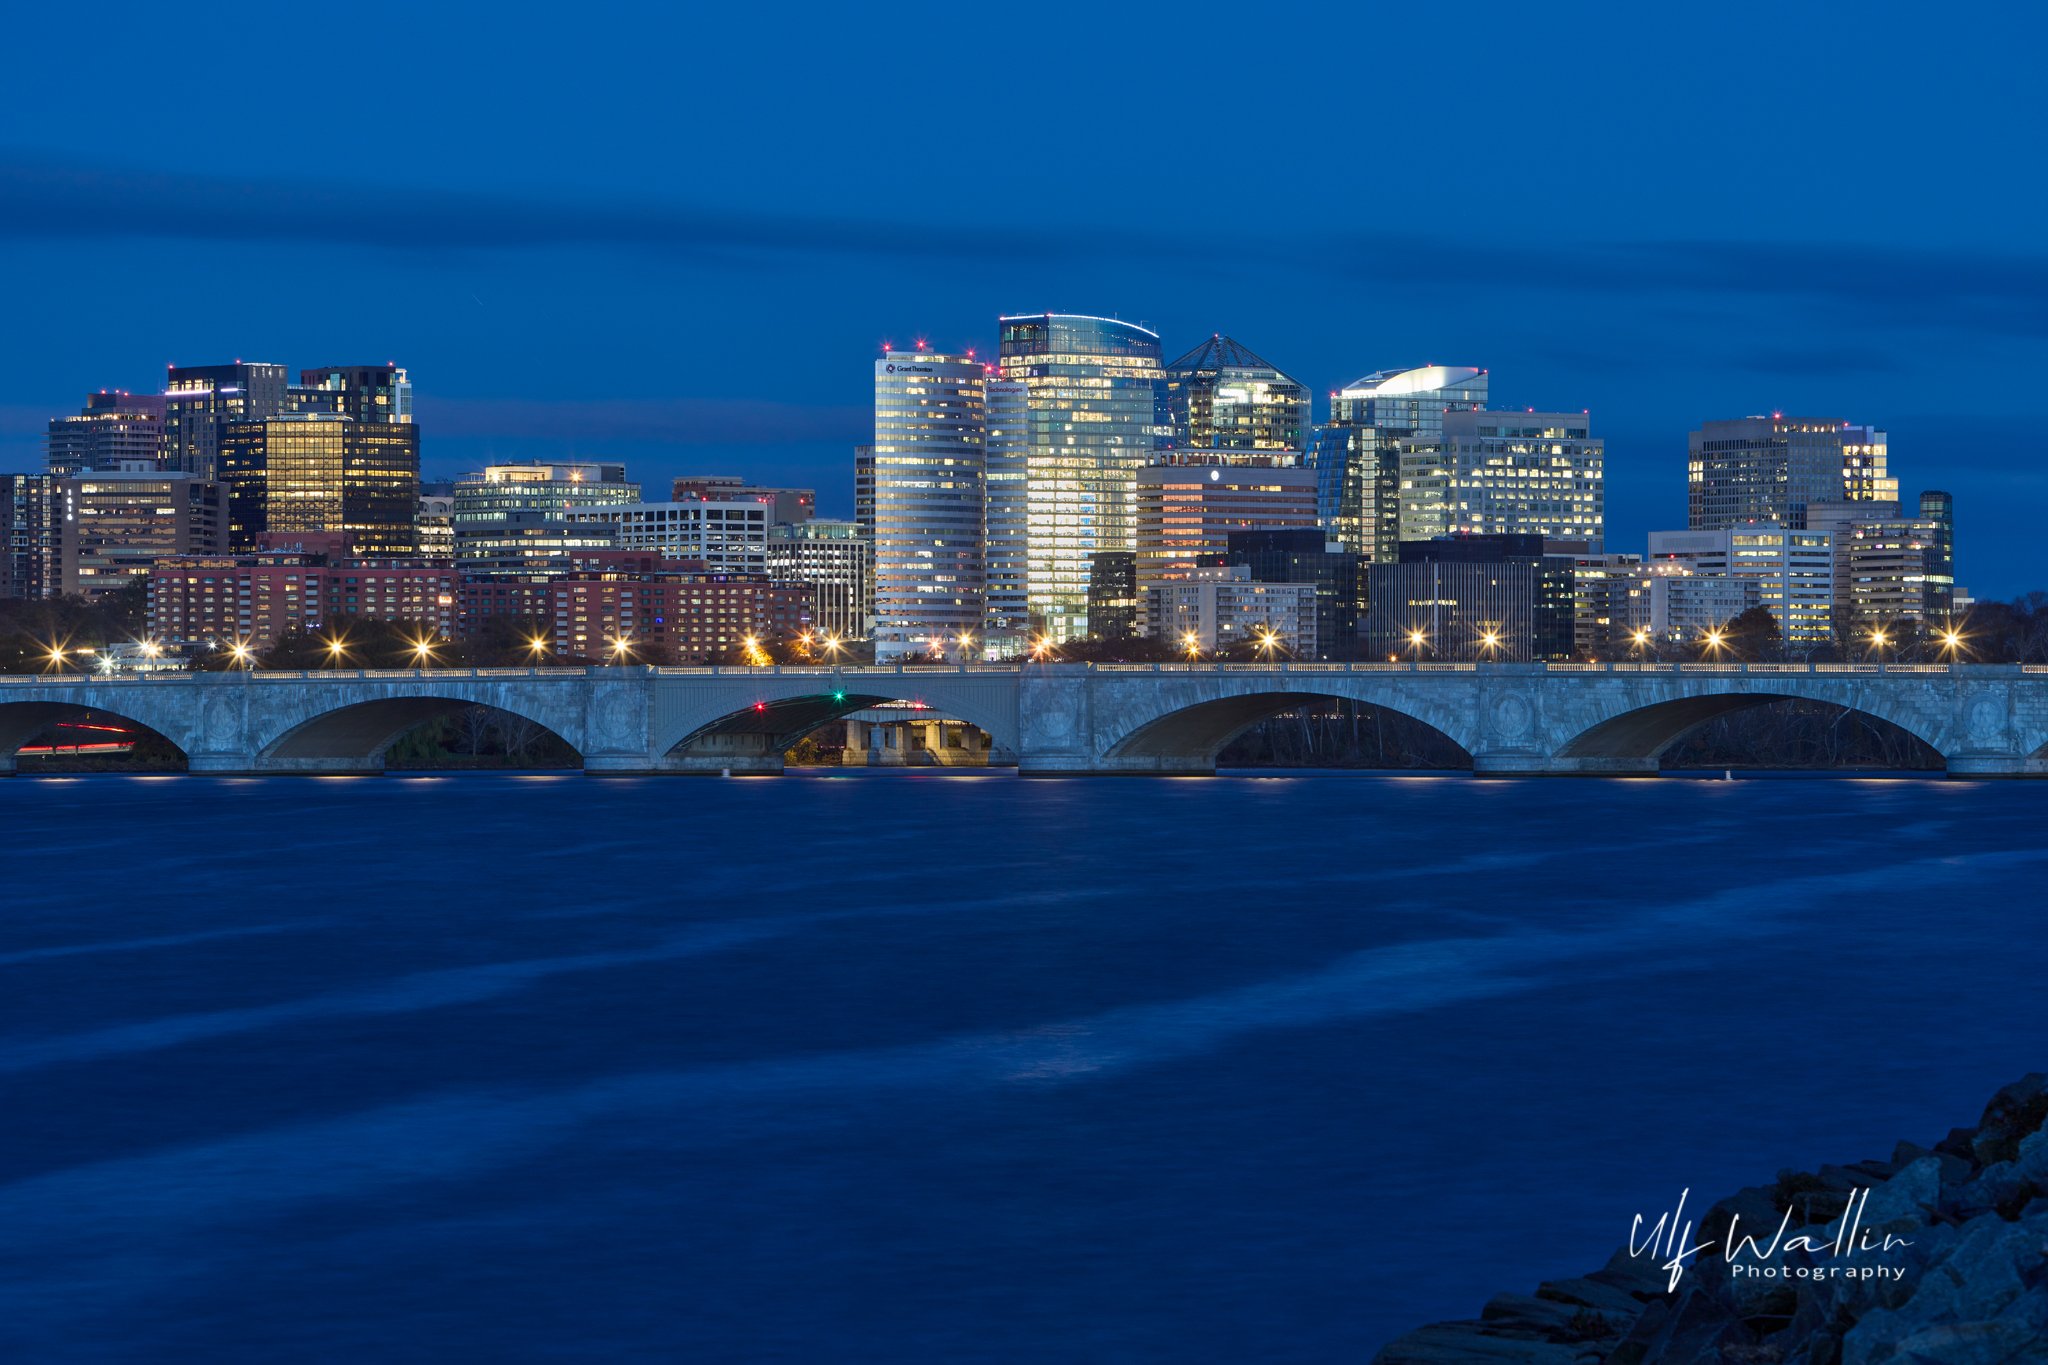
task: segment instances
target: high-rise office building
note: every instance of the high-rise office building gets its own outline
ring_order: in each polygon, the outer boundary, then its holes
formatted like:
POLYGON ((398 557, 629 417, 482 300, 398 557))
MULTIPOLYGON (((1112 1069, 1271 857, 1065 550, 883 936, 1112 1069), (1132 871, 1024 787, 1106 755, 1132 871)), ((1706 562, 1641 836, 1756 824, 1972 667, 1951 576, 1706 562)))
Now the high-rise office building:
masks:
POLYGON ((1087 596, 1091 556, 1100 551, 1135 549, 1135 471, 1150 462, 1163 439, 1164 376, 1158 335, 1145 328, 1113 319, 1051 313, 1001 317, 1000 369, 1004 378, 1020 382, 1025 389, 1028 499, 1027 599, 1032 625, 1056 642, 1087 635, 1087 596))
POLYGON ((1370 655, 1490 661, 1566 661, 1575 656, 1575 567, 1584 546, 1528 534, 1452 534, 1426 541, 1402 542, 1397 565, 1367 565, 1367 651, 1370 655))
POLYGON ((1442 450, 1445 413, 1486 407, 1489 390, 1489 372, 1476 368, 1432 365, 1376 372, 1360 378, 1332 395, 1329 422, 1315 432, 1310 461, 1317 471, 1319 516, 1331 538, 1370 563, 1395 563, 1399 541, 1428 539, 1446 532, 1445 504, 1450 487, 1442 450))
POLYGON ((980 650, 985 613, 985 539, 986 365, 970 356, 891 350, 874 362, 875 425, 874 468, 876 615, 874 634, 878 664, 921 653, 967 656, 980 650))
POLYGON ((1944 626, 1953 618, 1955 586, 1947 517, 1919 517, 1854 521, 1835 538, 1835 600, 1862 629, 1881 628, 1906 620, 1944 626))
POLYGON ((744 496, 728 501, 697 498, 665 503, 597 504, 566 509, 562 518, 575 526, 604 526, 614 531, 619 550, 651 552, 667 560, 689 562, 713 574, 765 577, 768 571, 768 539, 771 502, 744 496))
POLYGON ((1143 633, 1143 595, 1137 579, 1136 554, 1130 551, 1099 551, 1091 556, 1088 607, 1091 636, 1102 641, 1125 641, 1143 633))
POLYGON ((1328 541, 1322 529, 1313 526, 1236 532, 1229 536, 1223 562, 1247 569, 1253 582, 1311 584, 1316 587, 1317 657, 1336 660, 1352 659, 1358 652, 1365 599, 1360 560, 1356 553, 1328 541))
POLYGON ((616 547, 616 528, 570 522, 569 513, 579 509, 640 502, 641 485, 627 481, 622 463, 496 464, 457 480, 452 491, 450 520, 457 566, 467 573, 499 577, 567 571, 579 554, 616 547))
POLYGON ((1647 578, 1641 554, 1591 552, 1577 557, 1574 566, 1574 643, 1576 655, 1587 658, 1616 655, 1631 650, 1636 632, 1650 627, 1647 578))
POLYGON ((90 395, 79 414, 51 419, 47 437, 47 470, 59 478, 87 472, 156 469, 162 444, 165 400, 162 395, 103 390, 90 395))
MULTIPOLYGON (((1136 485, 1136 574, 1139 593, 1158 581, 1187 576, 1205 557, 1226 552, 1234 532, 1316 526, 1316 479, 1314 470, 1288 466, 1259 467, 1200 463, 1178 452, 1172 462, 1145 466, 1138 471, 1136 485)), ((1268 459, 1287 459, 1284 451, 1268 459)))
POLYGON ((1501 412, 1466 409, 1442 413, 1442 458, 1449 480, 1441 505, 1448 534, 1531 534, 1555 540, 1585 541, 1591 551, 1601 550, 1604 533, 1604 441, 1589 436, 1589 419, 1582 413, 1501 412))
POLYGON ((1305 451, 1312 413, 1309 390, 1231 338, 1218 334, 1164 367, 1167 410, 1172 448, 1261 452, 1298 458, 1305 451))
POLYGON ((219 554, 226 549, 226 519, 222 486, 184 474, 150 470, 89 472, 58 481, 61 510, 59 554, 62 593, 95 599, 147 580, 155 561, 172 555, 219 554))
POLYGON ((867 638, 870 632, 865 593, 872 580, 871 544, 857 522, 817 518, 770 526, 766 547, 767 575, 771 583, 805 587, 811 594, 811 623, 828 637, 849 640, 867 638))
POLYGON ((1689 436, 1688 473, 1688 529, 1717 530, 1752 522, 1772 523, 1793 530, 1809 530, 1808 505, 1841 502, 1896 502, 1898 485, 1887 473, 1887 437, 1881 430, 1836 419, 1786 417, 1780 414, 1707 422, 1689 436))
POLYGON ((61 504, 57 492, 57 478, 47 473, 0 474, 0 597, 40 599, 56 595, 61 581, 59 559, 61 504))
POLYGON ((986 386, 987 433, 985 467, 986 501, 985 552, 985 656, 993 660, 1019 657, 1029 649, 1031 634, 1029 603, 1030 490, 1027 389, 1021 381, 996 376, 993 365, 986 386))
POLYGON ((1678 563, 1696 575, 1755 579, 1759 585, 1759 602, 1773 613, 1786 644, 1803 649, 1827 642, 1832 637, 1835 579, 1833 536, 1824 531, 1785 528, 1774 524, 1762 523, 1723 528, 1649 533, 1648 558, 1653 568, 1664 562, 1678 563))
POLYGON ((418 554, 419 429, 411 423, 365 422, 337 412, 300 412, 226 423, 220 427, 218 462, 228 493, 231 544, 237 551, 254 548, 262 535, 336 531, 347 536, 354 554, 379 557, 408 557, 418 554))
POLYGON ((869 547, 867 581, 864 592, 864 615, 871 633, 875 617, 875 577, 873 551, 875 526, 874 511, 874 449, 872 444, 857 444, 854 448, 854 519, 869 547))
POLYGON ((163 434, 159 457, 160 467, 168 472, 186 472, 203 479, 221 479, 221 449, 226 427, 231 423, 262 420, 287 411, 287 371, 281 364, 235 362, 219 366, 169 366, 166 384, 163 434))
POLYGON ((393 363, 371 366, 336 366, 300 370, 300 382, 287 391, 287 407, 289 411, 337 413, 364 423, 410 424, 413 420, 412 388, 406 370, 393 363))

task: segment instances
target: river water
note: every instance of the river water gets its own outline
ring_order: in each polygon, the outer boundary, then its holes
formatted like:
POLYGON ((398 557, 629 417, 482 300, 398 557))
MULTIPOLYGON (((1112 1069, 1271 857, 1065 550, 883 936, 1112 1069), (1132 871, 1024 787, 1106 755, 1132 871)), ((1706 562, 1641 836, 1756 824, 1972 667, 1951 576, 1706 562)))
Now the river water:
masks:
POLYGON ((0 781, 0 1359, 24 1360, 1358 1361, 1401 1330, 1605 1261, 1632 1218, 1824 1161, 1854 1161, 1971 1121, 1993 1088, 2048 1061, 2041 1000, 2048 945, 2039 925, 2048 785, 1899 780, 1535 781, 1381 777, 1023 780, 1007 774, 881 773, 751 780, 484 776, 254 780, 112 777, 0 781))

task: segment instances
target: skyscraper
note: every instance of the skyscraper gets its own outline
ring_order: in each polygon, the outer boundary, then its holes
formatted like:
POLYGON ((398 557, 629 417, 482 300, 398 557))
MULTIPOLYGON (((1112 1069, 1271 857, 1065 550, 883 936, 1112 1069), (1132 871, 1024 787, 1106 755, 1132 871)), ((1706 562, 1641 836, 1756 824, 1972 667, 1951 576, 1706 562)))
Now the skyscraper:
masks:
POLYGON ((1457 534, 1535 534, 1549 539, 1584 542, 1591 553, 1601 550, 1604 534, 1604 441, 1589 436, 1589 418, 1583 413, 1503 412, 1467 409, 1442 413, 1442 459, 1449 479, 1442 507, 1446 532, 1457 534))
POLYGON ((925 652, 965 655, 979 647, 985 607, 984 542, 987 366, 971 357, 891 350, 874 362, 875 407, 874 478, 875 641, 878 664, 925 652))
POLYGON ((1713 531, 1751 522, 1772 522, 1789 529, 1808 529, 1808 504, 1844 502, 1897 502, 1897 481, 1887 475, 1887 437, 1882 431, 1836 419, 1790 418, 1778 414, 1708 422, 1690 435, 1688 466, 1688 528, 1713 531))
POLYGON ((770 526, 766 548, 768 578, 771 583, 805 587, 811 594, 811 623, 817 630, 843 641, 868 637, 870 628, 864 595, 871 580, 871 543, 856 522, 816 518, 770 526))
POLYGON ((1488 397, 1488 372, 1483 369, 1434 365, 1371 373, 1332 394, 1330 422, 1316 431, 1310 460, 1317 470, 1319 516, 1333 541, 1358 554, 1366 563, 1396 563, 1399 541, 1428 539, 1445 532, 1449 480, 1442 458, 1443 420, 1445 412, 1485 408, 1488 397))
POLYGON ((1286 453, 1298 458, 1305 450, 1311 417, 1309 390, 1234 340, 1219 333, 1165 367, 1166 400, 1172 448, 1286 453))
POLYGON ((163 434, 158 463, 167 472, 187 472, 203 479, 219 479, 221 443, 227 423, 260 420, 287 411, 287 374, 284 365, 235 361, 225 365, 168 367, 163 434))
POLYGON ((1028 648, 1031 634, 1029 602, 1030 493, 1027 390, 1023 382, 990 375, 986 387, 987 397, 985 579, 985 656, 992 659, 1020 657, 1028 648))
POLYGON ((341 413, 359 422, 405 424, 413 422, 412 388, 406 370, 391 363, 372 366, 335 366, 300 370, 300 383, 287 391, 287 406, 291 411, 341 413))
POLYGON ((1158 336, 1146 328, 1113 319, 1051 313, 1001 317, 1001 374, 1024 385, 1027 483, 1027 606, 1033 625, 1058 642, 1086 635, 1090 557, 1099 551, 1135 549, 1135 477, 1161 442, 1165 382, 1158 336))
POLYGON ((60 478, 83 472, 156 468, 162 441, 165 399, 162 395, 103 390, 89 395, 80 413, 51 419, 47 429, 47 469, 60 478))
POLYGON ((354 554, 377 557, 418 554, 419 466, 418 428, 409 423, 363 422, 339 412, 303 412, 221 424, 217 450, 222 483, 227 484, 231 543, 237 551, 253 546, 258 535, 337 531, 347 536, 354 554))

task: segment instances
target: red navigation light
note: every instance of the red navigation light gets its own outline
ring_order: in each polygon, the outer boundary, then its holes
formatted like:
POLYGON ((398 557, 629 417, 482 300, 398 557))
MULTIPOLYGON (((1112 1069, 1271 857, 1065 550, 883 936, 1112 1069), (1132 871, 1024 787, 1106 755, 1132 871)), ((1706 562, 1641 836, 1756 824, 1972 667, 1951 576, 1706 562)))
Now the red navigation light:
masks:
POLYGON ((754 704, 753 708, 757 713, 761 712, 765 712, 766 708, 765 702, 758 701, 754 704))

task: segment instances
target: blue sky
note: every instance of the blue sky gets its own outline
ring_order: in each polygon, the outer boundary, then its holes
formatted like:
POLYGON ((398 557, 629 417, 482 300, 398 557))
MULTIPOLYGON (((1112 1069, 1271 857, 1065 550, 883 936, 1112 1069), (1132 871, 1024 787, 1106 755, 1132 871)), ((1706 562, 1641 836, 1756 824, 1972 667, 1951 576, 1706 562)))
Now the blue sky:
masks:
POLYGON ((1986 597, 2048 586, 2035 528, 2048 487, 2034 387, 2048 344, 2047 187, 2038 160, 2048 101, 2035 67, 2048 27, 2040 7, 1828 10, 1798 5, 716 7, 498 4, 354 10, 47 6, 10 16, 0 111, 0 468, 36 467, 44 422, 98 387, 151 387, 166 364, 266 358, 296 366, 398 360, 413 375, 430 476, 509 456, 619 456, 652 486, 677 473, 727 471, 818 486, 824 510, 850 511, 850 450, 869 424, 870 359, 883 339, 991 347, 997 313, 1054 308, 1144 320, 1175 352, 1223 330, 1322 391, 1379 367, 1430 362, 1489 366, 1498 404, 1588 410, 1609 444, 1611 547, 1640 550, 1645 530, 1683 524, 1685 432, 1703 418, 1783 409, 1886 425, 1901 486, 1957 493, 1960 579, 1986 597))

